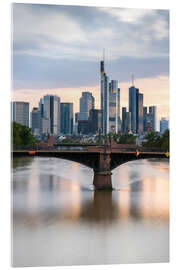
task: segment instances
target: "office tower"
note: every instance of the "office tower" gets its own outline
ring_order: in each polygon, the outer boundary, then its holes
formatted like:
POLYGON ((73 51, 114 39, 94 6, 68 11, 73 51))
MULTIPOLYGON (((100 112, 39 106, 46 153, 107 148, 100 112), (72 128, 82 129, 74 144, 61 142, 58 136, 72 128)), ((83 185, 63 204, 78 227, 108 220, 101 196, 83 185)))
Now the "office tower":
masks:
POLYGON ((131 113, 126 111, 127 110, 126 107, 123 107, 122 110, 122 128, 121 130, 123 134, 127 134, 131 132, 131 113))
POLYGON ((60 106, 60 120, 61 126, 60 130, 62 134, 72 134, 73 132, 73 103, 61 103, 60 106))
POLYGON ((125 127, 125 134, 127 134, 131 133, 132 130, 131 125, 131 113, 130 112, 126 112, 126 116, 125 127))
POLYGON ((106 134, 110 132, 114 132, 118 133, 120 129, 120 88, 118 88, 118 81, 116 80, 111 80, 109 83, 109 78, 106 74, 104 70, 104 61, 100 62, 101 82, 101 130, 103 134, 106 134))
POLYGON ((34 107, 32 110, 31 115, 31 123, 32 133, 35 135, 39 135, 40 133, 40 113, 38 107, 34 107))
POLYGON ((118 81, 116 80, 111 80, 111 81, 109 84, 109 132, 114 132, 118 133, 119 122, 120 118, 120 90, 118 87, 118 81))
POLYGON ((45 117, 41 118, 41 119, 40 134, 43 135, 50 135, 50 119, 49 119, 45 117))
POLYGON ((89 131, 90 133, 95 134, 101 129, 101 111, 97 109, 92 109, 90 110, 89 119, 89 131))
POLYGON ((92 109, 94 109, 94 96, 93 98, 92 93, 88 92, 82 92, 82 95, 80 99, 80 107, 79 120, 88 120, 89 115, 89 111, 92 109))
POLYGON ((138 89, 133 86, 129 88, 129 112, 131 112, 131 118, 132 132, 133 134, 137 134, 138 132, 138 114, 139 98, 139 89, 138 89))
POLYGON ((143 94, 139 93, 138 98, 138 133, 142 133, 143 131, 143 119, 144 121, 143 116, 143 94))
POLYGON ((12 117, 13 121, 25 126, 29 127, 29 103, 27 102, 20 102, 16 101, 18 102, 14 102, 12 103, 13 109, 12 113, 13 111, 13 113, 12 117))
POLYGON ((121 130, 124 135, 126 132, 126 107, 122 107, 122 129, 121 130))
POLYGON ((58 96, 54 95, 45 95, 43 99, 43 117, 50 120, 50 134, 54 135, 58 135, 60 131, 60 99, 58 96))
POLYGON ((101 61, 100 63, 101 81, 101 130, 103 134, 105 134, 109 133, 109 78, 106 74, 104 70, 104 61, 101 61))
POLYGON ((88 135, 90 132, 90 121, 88 120, 79 120, 78 123, 78 133, 81 134, 88 135))
POLYGON ((152 123, 152 130, 155 131, 156 131, 156 106, 150 106, 149 109, 149 113, 152 123))
POLYGON ((169 128, 169 122, 166 118, 162 117, 164 118, 161 118, 160 123, 160 133, 165 133, 163 132, 169 128))
POLYGON ((147 107, 143 107, 143 131, 146 132, 147 128, 147 107))

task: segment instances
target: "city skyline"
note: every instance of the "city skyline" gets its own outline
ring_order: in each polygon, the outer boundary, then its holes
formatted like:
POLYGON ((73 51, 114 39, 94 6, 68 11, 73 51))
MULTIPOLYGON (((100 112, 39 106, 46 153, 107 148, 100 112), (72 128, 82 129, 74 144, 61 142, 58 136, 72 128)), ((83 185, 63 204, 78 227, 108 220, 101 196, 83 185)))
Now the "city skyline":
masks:
POLYGON ((158 120, 162 117, 169 118, 169 55, 168 51, 169 43, 169 14, 167 10, 154 10, 111 8, 85 7, 42 5, 22 4, 13 4, 13 25, 14 23, 13 40, 14 44, 13 49, 13 89, 12 98, 15 102, 21 100, 30 102, 30 111, 34 107, 36 107, 41 96, 48 94, 57 95, 61 97, 62 102, 74 102, 74 112, 78 112, 79 104, 79 99, 83 91, 91 91, 95 99, 95 108, 100 109, 99 62, 102 57, 102 49, 105 48, 106 68, 107 72, 112 79, 116 79, 120 82, 118 86, 121 90, 121 107, 128 107, 128 90, 131 85, 130 81, 132 72, 135 76, 135 86, 140 89, 142 94, 144 94, 144 106, 149 106, 154 105, 158 107, 157 116, 158 120), (58 25, 64 25, 67 33, 58 25), (73 35, 68 34, 73 28, 73 35), (79 9, 78 17, 76 16, 79 9))

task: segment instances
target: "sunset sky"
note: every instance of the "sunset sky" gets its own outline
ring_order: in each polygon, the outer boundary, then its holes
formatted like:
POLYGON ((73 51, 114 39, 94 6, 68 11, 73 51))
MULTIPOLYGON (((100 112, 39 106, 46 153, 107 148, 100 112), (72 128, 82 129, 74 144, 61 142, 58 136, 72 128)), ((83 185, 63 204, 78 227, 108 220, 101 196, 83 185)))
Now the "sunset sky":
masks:
POLYGON ((135 85, 144 95, 144 105, 156 105, 158 109, 158 119, 162 117, 169 117, 169 12, 165 10, 131 9, 121 8, 110 8, 88 7, 27 4, 13 4, 12 20, 13 46, 13 66, 12 99, 18 101, 30 101, 30 108, 37 106, 40 98, 46 94, 56 94, 60 97, 62 102, 74 102, 74 112, 79 111, 79 100, 82 91, 91 91, 95 97, 95 106, 100 109, 100 80, 99 63, 102 59, 103 51, 105 47, 105 70, 111 79, 117 79, 121 90, 121 106, 128 106, 128 89, 131 85, 131 75, 133 72, 135 79, 135 85))

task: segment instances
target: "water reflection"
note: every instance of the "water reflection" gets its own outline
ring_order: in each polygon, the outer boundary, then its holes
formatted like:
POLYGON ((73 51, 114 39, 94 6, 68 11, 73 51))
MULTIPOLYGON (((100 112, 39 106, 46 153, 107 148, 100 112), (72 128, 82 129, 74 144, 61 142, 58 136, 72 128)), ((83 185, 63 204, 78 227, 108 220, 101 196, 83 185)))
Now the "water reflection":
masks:
MULTIPOLYGON (((92 191, 89 187, 92 183, 92 177, 88 177, 88 172, 92 173, 90 169, 83 167, 72 162, 70 168, 68 163, 57 159, 51 160, 44 158, 28 158, 28 162, 23 163, 23 159, 15 163, 20 165, 14 167, 13 182, 13 215, 14 261, 16 266, 20 265, 31 266, 48 265, 48 263, 42 264, 49 256, 52 265, 68 265, 69 260, 74 263, 74 254, 83 261, 81 255, 82 251, 85 257, 89 256, 83 248, 85 234, 88 239, 92 241, 92 246, 99 245, 99 253, 100 263, 103 263, 104 253, 111 254, 108 261, 112 263, 131 262, 159 262, 168 260, 168 233, 169 211, 169 197, 168 164, 161 161, 155 162, 143 161, 131 162, 120 167, 115 172, 113 178, 113 184, 117 190, 109 191, 92 191), (51 248, 42 254, 37 260, 39 264, 35 263, 32 259, 28 259, 31 255, 25 252, 24 257, 20 256, 22 243, 29 246, 34 252, 32 256, 42 247, 46 238, 46 244, 51 241, 52 232, 54 236, 54 244, 61 249, 61 254, 64 259, 60 260, 59 253, 56 247, 51 254, 51 248), (124 246, 128 243, 132 247, 137 245, 138 249, 131 252, 127 249, 125 253, 124 246), (114 247, 118 245, 123 257, 119 255, 115 258, 113 254, 119 251, 114 247), (159 239, 158 254, 154 244, 159 239), (77 237, 79 242, 73 242, 71 238, 77 237), (81 245, 76 254, 77 243, 81 245), (56 264, 52 263, 53 259, 59 262, 56 264), (151 251, 147 250, 148 242, 151 251), (70 244, 71 248, 63 248, 70 244), (112 248, 112 252, 108 249, 108 245, 112 248), (139 239, 144 239, 142 244, 139 239), (33 240, 37 244, 32 244, 33 240), (165 240, 165 244, 160 243, 165 240), (136 260, 136 257, 141 259, 136 260), (118 241, 116 244, 116 237, 118 241)), ((89 264, 98 262, 94 258, 89 261, 89 264)))

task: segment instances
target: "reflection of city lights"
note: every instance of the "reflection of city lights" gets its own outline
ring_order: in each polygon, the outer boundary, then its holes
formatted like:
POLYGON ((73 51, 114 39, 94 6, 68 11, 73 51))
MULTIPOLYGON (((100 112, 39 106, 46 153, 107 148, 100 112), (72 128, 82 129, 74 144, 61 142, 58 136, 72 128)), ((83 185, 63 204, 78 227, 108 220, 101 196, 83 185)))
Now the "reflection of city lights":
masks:
POLYGON ((128 186, 127 188, 125 188, 118 192, 118 205, 119 217, 122 218, 126 218, 126 220, 129 216, 130 212, 130 190, 128 186))
POLYGON ((153 179, 147 178, 142 182, 143 190, 142 194, 141 195, 141 200, 142 208, 140 209, 141 213, 141 215, 145 218, 155 218, 168 220, 169 218, 169 182, 162 178, 157 177, 159 178, 153 179))
POLYGON ((59 218, 62 218, 62 216, 73 221, 77 220, 79 218, 81 209, 81 190, 80 186, 77 182, 73 182, 68 180, 61 180, 60 183, 60 191, 62 194, 62 196, 60 198, 60 205, 61 203, 64 207, 61 210, 61 217, 59 218))

